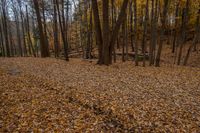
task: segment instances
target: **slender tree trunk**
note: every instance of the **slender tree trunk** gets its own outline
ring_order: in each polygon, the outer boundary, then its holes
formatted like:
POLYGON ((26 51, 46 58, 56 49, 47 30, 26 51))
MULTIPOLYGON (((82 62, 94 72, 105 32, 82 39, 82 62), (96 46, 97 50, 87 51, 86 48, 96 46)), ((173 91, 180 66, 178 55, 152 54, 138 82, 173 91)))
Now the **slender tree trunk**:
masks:
POLYGON ((175 31, 173 40, 172 53, 174 53, 176 48, 177 32, 179 32, 177 30, 178 26, 178 22, 179 8, 179 1, 176 6, 175 17, 175 31))
POLYGON ((129 0, 124 0, 122 5, 118 19, 116 22, 116 24, 112 33, 112 35, 110 41, 110 45, 109 50, 110 50, 109 54, 110 52, 109 58, 110 56, 110 65, 112 62, 112 51, 114 51, 115 42, 116 42, 120 28, 124 21, 125 21, 126 17, 126 13, 129 0))
POLYGON ((93 27, 92 14, 93 12, 91 7, 90 9, 90 27, 89 25, 90 29, 89 27, 90 31, 89 32, 90 36, 89 34, 90 38, 89 51, 89 59, 93 58, 92 57, 93 41, 93 34, 92 30, 93 32, 93 27))
MULTIPOLYGON (((128 45, 129 47, 128 42, 128 38, 129 40, 128 33, 128 18, 126 16, 125 22, 124 20, 125 26, 125 40, 126 52, 126 56, 125 60, 128 61, 128 47, 129 49, 128 45)), ((127 16, 127 14, 125 15, 127 16)))
POLYGON ((57 15, 56 4, 56 0, 53 0, 54 8, 54 42, 55 56, 56 58, 59 57, 59 45, 58 32, 58 28, 57 15))
POLYGON ((180 46, 178 56, 177 66, 178 65, 180 65, 182 56, 183 43, 185 43, 185 37, 186 33, 185 35, 186 20, 186 8, 184 8, 183 11, 182 16, 182 20, 181 33, 180 42, 179 40, 180 46))
POLYGON ((63 25, 62 22, 61 15, 59 5, 58 0, 56 0, 57 9, 58 11, 58 15, 60 26, 62 37, 63 42, 64 44, 64 48, 65 60, 68 61, 69 61, 68 52, 68 45, 66 41, 65 30, 65 21, 64 16, 62 16, 63 20, 63 25))
POLYGON ((187 0, 186 4, 186 8, 183 9, 182 21, 181 34, 181 40, 180 44, 181 42, 179 52, 177 65, 180 65, 182 56, 182 52, 183 46, 186 40, 186 38, 187 34, 186 36, 187 23, 189 20, 189 6, 190 0, 187 0))
POLYGON ((132 2, 131 0, 129 9, 130 11, 130 35, 131 39, 130 37, 131 44, 132 52, 134 52, 134 48, 133 35, 133 7, 132 9, 133 5, 133 0, 132 2))
POLYGON ((3 28, 5 40, 6 54, 7 57, 10 57, 10 48, 9 44, 8 31, 7 21, 6 10, 4 6, 2 9, 3 17, 3 21, 2 19, 3 23, 3 28))
POLYGON ((10 22, 8 24, 8 30, 9 34, 8 32, 9 36, 9 40, 10 48, 10 53, 13 58, 14 54, 14 46, 13 37, 11 29, 12 28, 10 22))
POLYGON ((155 13, 154 10, 155 12, 155 7, 154 6, 155 2, 156 1, 152 0, 152 4, 151 9, 152 7, 151 12, 151 36, 150 43, 149 58, 149 64, 150 66, 154 64, 152 64, 153 52, 153 45, 154 45, 153 41, 155 36, 154 37, 154 33, 155 23, 154 25, 155 20, 154 22, 155 16, 154 18, 155 13))
POLYGON ((196 33, 192 44, 189 48, 186 55, 184 62, 184 65, 187 65, 188 60, 190 56, 190 54, 192 50, 192 47, 193 49, 198 42, 200 35, 200 9, 199 9, 197 18, 196 23, 196 27, 195 32, 196 30, 195 34, 196 33))
MULTIPOLYGON (((115 20, 116 15, 116 11, 115 7, 114 0, 111 0, 111 6, 112 10, 111 8, 112 14, 112 31, 113 33, 115 22, 116 24, 116 18, 115 20)), ((113 53, 114 63, 116 63, 116 48, 114 47, 113 53)))
POLYGON ((98 49, 99 57, 98 64, 103 64, 102 58, 102 54, 103 46, 102 48, 103 42, 101 28, 100 20, 99 16, 99 12, 98 7, 97 0, 92 0, 92 5, 94 17, 95 27, 97 41, 98 49))
POLYGON ((33 0, 36 13, 38 24, 39 30, 40 40, 41 54, 42 57, 49 57, 49 52, 48 47, 45 40, 45 37, 42 24, 40 13, 39 5, 37 0, 33 0))
POLYGON ((13 2, 12 5, 12 6, 15 19, 15 23, 17 35, 18 51, 17 49, 18 53, 18 57, 20 54, 21 58, 23 55, 23 51, 21 41, 21 34, 20 30, 19 17, 17 10, 13 2))
POLYGON ((148 12, 148 10, 149 0, 146 0, 145 16, 145 18, 143 26, 144 30, 143 28, 143 35, 142 46, 143 60, 143 67, 145 67, 146 55, 146 45, 147 31, 148 17, 149 10, 148 12))
POLYGON ((1 48, 2 56, 5 57, 5 51, 4 44, 3 31, 1 23, 0 24, 0 40, 1 48))
POLYGON ((32 40, 31 39, 30 30, 29 23, 29 19, 27 6, 26 5, 26 10, 27 24, 27 31, 29 43, 30 51, 31 56, 33 54, 34 57, 36 57, 35 49, 34 49, 32 40))
POLYGON ((23 55, 23 51, 21 41, 21 35, 19 27, 20 27, 19 22, 18 16, 16 15, 15 14, 16 20, 16 25, 17 35, 18 47, 21 58, 23 55))
POLYGON ((98 9, 97 0, 92 0, 92 4, 94 13, 95 26, 98 42, 98 43, 103 44, 103 49, 99 48, 99 51, 101 55, 100 58, 100 64, 103 64, 108 65, 112 63, 112 54, 114 50, 114 46, 116 39, 118 35, 118 33, 122 23, 123 23, 125 18, 124 14, 125 15, 128 3, 129 0, 124 0, 120 11, 121 11, 120 13, 114 29, 112 33, 112 36, 109 35, 110 30, 109 25, 109 14, 108 16, 109 9, 108 11, 109 5, 109 0, 103 0, 103 37, 104 35, 103 40, 102 37, 100 22, 98 11, 98 9), (101 53, 103 50, 103 54, 101 53), (108 35, 109 36, 104 36, 106 35, 108 35), (103 57, 103 58, 101 57, 102 55, 103 57), (108 41, 110 42, 107 42, 108 41), (100 43, 101 42, 103 43, 100 43))
POLYGON ((135 49, 135 65, 138 66, 139 65, 138 62, 138 46, 137 37, 138 39, 137 32, 137 0, 134 0, 134 35, 135 33, 134 37, 135 49))
POLYGON ((122 32, 123 40, 122 45, 123 43, 122 48, 122 62, 125 62, 125 44, 126 46, 125 42, 126 44, 126 34, 125 36, 126 32, 125 34, 126 30, 125 32, 126 25, 125 22, 126 24, 125 20, 124 23, 122 25, 122 32))
POLYGON ((110 64, 109 55, 109 47, 110 33, 109 28, 110 30, 109 25, 109 0, 103 0, 103 64, 108 65, 110 64))
POLYGON ((23 13, 21 7, 22 9, 20 1, 18 1, 20 13, 21 21, 22 34, 23 38, 23 45, 24 51, 24 55, 27 56, 27 52, 26 43, 26 39, 25 32, 24 27, 25 29, 24 24, 24 20, 23 13))
POLYGON ((158 10, 158 4, 159 4, 158 0, 156 0, 156 4, 155 8, 156 6, 154 17, 154 19, 153 26, 154 24, 153 29, 153 36, 152 40, 153 38, 152 43, 153 43, 152 46, 152 54, 151 65, 153 65, 155 63, 156 49, 157 42, 158 38, 157 40, 158 30, 157 32, 158 26, 158 15, 159 17, 158 10))
POLYGON ((89 7, 87 1, 84 1, 84 6, 85 10, 84 11, 84 19, 85 17, 84 24, 84 29, 86 34, 84 35, 86 36, 85 39, 85 45, 84 50, 85 48, 85 53, 84 58, 89 59, 90 44, 90 30, 89 32, 90 28, 88 21, 89 17, 88 16, 88 12, 87 14, 89 7))
MULTIPOLYGON (((42 9, 43 23, 44 33, 46 45, 47 47, 48 50, 49 48, 49 44, 47 32, 46 20, 45 13, 45 5, 44 0, 42 0, 42 9)), ((49 54, 50 54, 50 53, 49 52, 49 54)))
POLYGON ((162 27, 160 40, 158 48, 158 50, 156 58, 155 66, 158 67, 160 66, 160 60, 162 51, 163 43, 164 40, 163 39, 166 27, 166 20, 168 9, 169 4, 169 0, 164 0, 164 4, 163 13, 161 17, 162 27))

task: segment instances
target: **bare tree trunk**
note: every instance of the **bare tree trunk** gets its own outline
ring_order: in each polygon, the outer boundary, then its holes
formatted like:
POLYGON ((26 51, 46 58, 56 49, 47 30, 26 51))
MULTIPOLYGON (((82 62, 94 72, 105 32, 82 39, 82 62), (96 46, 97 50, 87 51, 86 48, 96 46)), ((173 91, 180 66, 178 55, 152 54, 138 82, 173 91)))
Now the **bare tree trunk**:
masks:
POLYGON ((199 9, 197 18, 196 23, 196 27, 195 32, 196 30, 195 34, 196 33, 192 44, 189 48, 187 52, 187 54, 184 61, 184 65, 187 65, 188 60, 190 56, 190 54, 192 50, 193 46, 194 48, 195 46, 198 42, 198 40, 200 36, 200 9, 199 9))
POLYGON ((94 17, 95 26, 96 34, 98 49, 99 57, 98 64, 103 64, 102 57, 103 42, 101 28, 100 20, 99 16, 99 12, 98 7, 97 0, 92 0, 92 5, 94 17))
POLYGON ((5 53, 4 42, 3 33, 2 35, 3 31, 2 26, 0 22, 0 38, 1 50, 2 56, 5 57, 5 53))
POLYGON ((125 29, 126 26, 125 21, 122 25, 122 34, 123 38, 122 47, 122 62, 125 62, 125 41, 126 43, 125 32, 126 32, 125 29))
POLYGON ((89 8, 88 1, 84 1, 84 19, 85 17, 84 24, 84 29, 85 33, 86 33, 84 38, 85 42, 84 49, 85 49, 85 53, 84 58, 89 59, 90 44, 90 27, 88 21, 88 17, 89 19, 88 14, 89 13, 87 13, 89 8))
POLYGON ((179 1, 176 6, 175 17, 175 31, 173 40, 172 53, 174 53, 176 48, 177 34, 178 30, 177 32, 178 25, 178 21, 179 9, 179 1))
POLYGON ((103 37, 104 35, 103 40, 102 37, 100 22, 98 11, 98 9, 97 0, 92 0, 92 4, 94 13, 94 18, 96 25, 96 31, 98 42, 101 44, 103 44, 103 50, 102 50, 100 46, 99 51, 101 55, 100 58, 100 64, 103 64, 108 65, 112 63, 112 54, 114 50, 114 46, 121 24, 124 22, 126 10, 128 3, 129 0, 124 0, 121 8, 121 12, 120 13, 114 29, 112 33, 112 36, 109 35, 110 30, 109 25, 109 14, 108 16, 109 8, 109 1, 107 0, 103 0, 103 37), (101 52, 103 51, 103 55, 101 52), (108 35, 109 36, 104 36, 106 35, 108 35), (102 55, 103 57, 103 58, 101 57, 102 55))
MULTIPOLYGON (((125 40, 126 52, 126 56, 125 60, 128 61, 128 47, 129 49, 128 44, 128 38, 129 40, 128 33, 128 21, 127 23, 128 19, 126 16, 125 22, 124 20, 125 26, 125 40)), ((127 16, 127 14, 125 15, 127 16)))
POLYGON ((112 35, 110 41, 110 49, 109 47, 110 53, 109 51, 110 55, 109 55, 110 57, 110 65, 112 62, 112 51, 114 51, 115 42, 116 42, 120 28, 124 21, 125 21, 126 17, 126 13, 129 0, 124 0, 122 5, 118 19, 116 22, 116 24, 112 33, 112 35))
POLYGON ((32 56, 32 53, 35 58, 36 56, 35 49, 33 48, 33 44, 31 38, 30 32, 29 21, 28 10, 26 5, 26 12, 27 22, 26 26, 27 24, 27 32, 29 44, 30 49, 30 53, 32 56))
POLYGON ((134 41, 135 45, 135 65, 138 66, 139 65, 138 62, 138 46, 137 37, 138 39, 137 32, 137 0, 134 0, 134 32, 135 36, 134 34, 134 39, 135 43, 134 41))
MULTIPOLYGON (((46 44, 48 50, 49 48, 49 44, 47 32, 46 20, 45 13, 45 5, 44 0, 42 0, 42 9, 43 23, 44 33, 46 44)), ((49 52, 49 54, 50 54, 50 53, 49 52)))
POLYGON ((103 33, 102 31, 103 35, 103 64, 108 65, 110 64, 109 55, 109 47, 110 33, 109 28, 110 30, 109 25, 109 0, 103 0, 103 33))
POLYGON ((153 41, 155 38, 154 33, 155 23, 154 25, 155 20, 154 22, 155 16, 154 18, 155 14, 155 9, 154 4, 155 6, 155 2, 156 1, 152 0, 152 4, 151 9, 152 7, 151 12, 151 36, 150 43, 149 58, 149 64, 150 66, 154 64, 152 64, 153 52, 153 47, 154 43, 153 42, 155 41, 153 41))
POLYGON ((10 48, 9 44, 8 31, 7 20, 6 11, 5 7, 2 7, 2 11, 3 15, 2 13, 3 17, 3 20, 2 18, 3 24, 3 28, 5 40, 6 53, 7 57, 10 57, 10 48))
MULTIPOLYGON (((56 0, 57 9, 58 11, 58 15, 60 26, 62 37, 63 42, 64 44, 64 48, 65 60, 68 61, 69 61, 68 52, 68 45, 66 41, 65 30, 65 20, 63 15, 61 16, 59 5, 58 0, 56 0), (63 23, 62 25, 62 21, 63 19, 63 23), (62 20, 61 18, 62 16, 62 20)), ((64 4, 62 0, 62 6, 64 4)))
POLYGON ((18 47, 19 51, 20 54, 22 58, 23 55, 23 51, 21 41, 21 35, 19 27, 20 27, 19 22, 18 16, 16 16, 16 23, 17 35, 18 45, 19 49, 18 47))
MULTIPOLYGON (((114 0, 111 0, 111 6, 112 10, 111 8, 112 14, 112 31, 113 33, 115 22, 116 24, 116 18, 115 20, 116 15, 116 11, 114 3, 114 0)), ((114 47, 113 53, 114 63, 116 63, 116 48, 114 47)))
POLYGON ((12 0, 12 7, 15 19, 15 23, 17 35, 18 51, 17 49, 18 55, 19 57, 19 54, 22 58, 23 54, 23 51, 21 41, 21 34, 20 30, 19 17, 17 10, 13 2, 12 0))
POLYGON ((40 38, 40 42, 41 52, 41 56, 44 57, 49 57, 49 52, 48 47, 45 40, 45 35, 44 35, 42 23, 40 13, 39 5, 37 0, 33 0, 36 13, 38 23, 40 38))
POLYGON ((56 4, 56 0, 53 0, 54 8, 54 30, 53 28, 54 32, 54 44, 55 56, 56 58, 59 57, 59 43, 58 34, 58 30, 57 15, 56 4))
POLYGON ((158 30, 157 32, 158 26, 158 17, 159 15, 158 10, 158 6, 159 2, 160 1, 156 0, 156 7, 154 17, 154 19, 153 26, 154 24, 153 29, 153 36, 152 40, 153 38, 152 43, 153 43, 152 46, 153 47, 152 50, 152 57, 151 64, 152 66, 155 62, 156 51, 156 47, 158 39, 157 40, 158 30))
POLYGON ((158 67, 160 66, 160 60, 162 51, 163 43, 163 39, 166 27, 166 20, 168 9, 169 4, 169 0, 164 0, 164 6, 163 13, 161 17, 162 27, 160 40, 158 48, 158 50, 156 58, 155 66, 158 67))
POLYGON ((9 36, 9 40, 10 48, 10 53, 13 58, 14 55, 14 45, 12 32, 11 29, 12 31, 11 27, 12 29, 10 22, 8 24, 8 30, 9 34, 8 32, 9 36))
POLYGON ((149 10, 148 12, 149 8, 148 10, 149 0, 146 0, 145 16, 145 18, 143 26, 144 30, 143 28, 143 35, 142 46, 143 60, 143 67, 145 67, 146 55, 146 45, 147 31, 148 17, 149 10))
POLYGON ((133 35, 133 7, 132 9, 133 5, 133 3, 131 0, 129 9, 130 11, 130 35, 131 39, 130 37, 131 44, 132 52, 134 52, 134 48, 133 35))
MULTIPOLYGON (((24 27, 25 29, 24 24, 24 18, 22 10, 21 1, 19 0, 18 1, 19 8, 21 21, 21 25, 23 40, 23 44, 24 52, 24 56, 27 56, 27 52, 26 43, 26 39, 25 32, 24 27)), ((36 0, 34 0, 34 1, 35 1, 36 0)))
POLYGON ((90 23, 89 30, 90 28, 89 33, 90 38, 89 51, 89 59, 94 58, 92 56, 93 42, 93 23, 92 18, 93 20, 92 15, 93 11, 92 10, 92 6, 90 9, 90 23))
POLYGON ((179 41, 180 45, 178 56, 177 66, 178 65, 180 65, 181 61, 182 54, 183 44, 184 42, 185 44, 185 34, 186 36, 185 31, 186 21, 185 23, 186 19, 186 8, 183 9, 182 17, 182 21, 181 32, 181 36, 179 40, 181 41, 179 41))

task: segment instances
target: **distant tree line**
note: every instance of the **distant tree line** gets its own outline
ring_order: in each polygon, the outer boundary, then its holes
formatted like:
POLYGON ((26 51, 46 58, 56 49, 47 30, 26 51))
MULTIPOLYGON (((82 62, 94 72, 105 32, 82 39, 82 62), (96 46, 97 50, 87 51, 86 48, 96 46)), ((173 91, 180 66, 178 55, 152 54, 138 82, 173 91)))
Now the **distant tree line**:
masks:
POLYGON ((181 65, 186 65, 192 52, 198 50, 198 46, 200 39, 200 0, 111 0, 9 0, 0 0, 0 56, 7 57, 26 57, 30 56, 37 57, 48 57, 63 58, 68 62, 70 57, 76 56, 88 59, 97 58, 100 65, 109 65, 116 61, 120 55, 123 62, 130 60, 134 61, 137 67, 141 61, 142 67, 147 65, 159 67, 160 65, 162 52, 167 44, 171 47, 171 51, 174 55, 174 64, 181 65), (184 53, 183 50, 186 46, 188 52, 184 53), (190 44, 186 43, 190 40, 192 40, 190 44))

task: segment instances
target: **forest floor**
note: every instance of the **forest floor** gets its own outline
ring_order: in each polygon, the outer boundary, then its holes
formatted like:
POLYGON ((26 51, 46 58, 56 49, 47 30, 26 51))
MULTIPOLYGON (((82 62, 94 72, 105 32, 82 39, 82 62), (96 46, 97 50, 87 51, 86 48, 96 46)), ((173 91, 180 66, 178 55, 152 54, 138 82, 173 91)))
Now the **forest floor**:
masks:
POLYGON ((196 67, 171 66, 165 65, 159 68, 151 67, 134 67, 133 62, 117 63, 108 67, 106 66, 98 66, 93 62, 89 62, 78 59, 71 59, 68 63, 64 61, 50 58, 43 59, 42 58, 0 58, 0 132, 46 132, 50 131, 65 132, 188 132, 200 132, 200 68, 196 67))

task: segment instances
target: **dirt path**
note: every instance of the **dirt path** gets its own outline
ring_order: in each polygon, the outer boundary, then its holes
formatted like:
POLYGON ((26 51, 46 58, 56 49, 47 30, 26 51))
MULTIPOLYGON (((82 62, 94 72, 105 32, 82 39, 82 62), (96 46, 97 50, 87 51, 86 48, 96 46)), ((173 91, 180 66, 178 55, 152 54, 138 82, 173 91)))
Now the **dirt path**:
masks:
POLYGON ((0 132, 12 132, 16 131, 23 132, 46 132, 50 131, 67 132, 135 132, 196 132, 200 131, 200 68, 178 67, 169 67, 165 66, 160 68, 149 67, 145 68, 139 67, 134 67, 130 62, 122 64, 116 64, 110 67, 94 65, 96 64, 77 60, 73 60, 68 63, 54 59, 15 58, 6 59, 0 58, 0 132))

